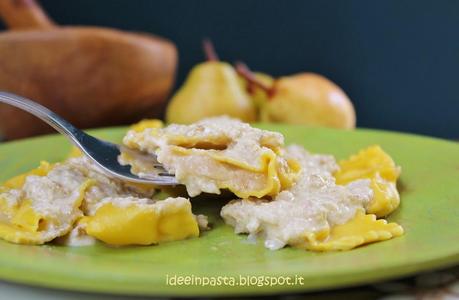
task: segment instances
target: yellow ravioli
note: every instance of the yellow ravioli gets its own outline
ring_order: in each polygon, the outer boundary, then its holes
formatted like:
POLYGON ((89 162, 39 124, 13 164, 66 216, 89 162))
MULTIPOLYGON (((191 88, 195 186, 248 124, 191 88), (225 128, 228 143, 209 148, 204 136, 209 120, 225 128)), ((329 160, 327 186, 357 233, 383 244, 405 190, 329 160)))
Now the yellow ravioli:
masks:
POLYGON ((400 202, 400 197, 396 187, 396 183, 388 181, 380 177, 377 173, 374 178, 371 179, 370 187, 373 191, 374 195, 372 200, 366 210, 367 213, 374 214, 379 217, 383 217, 388 215, 394 211, 399 206, 400 202))
POLYGON ((337 184, 343 185, 358 179, 370 179, 372 188, 375 196, 367 209, 368 213, 374 214, 379 217, 383 217, 394 211, 398 206, 400 202, 399 194, 396 188, 396 182, 400 174, 400 169, 389 155, 383 151, 380 146, 371 146, 350 157, 351 158, 339 162, 340 170, 335 172, 334 176, 337 184))
POLYGON ((129 129, 134 131, 137 132, 141 132, 145 130, 146 129, 158 128, 162 128, 163 127, 163 123, 161 120, 155 119, 144 119, 139 122, 132 125, 131 125, 129 129))
MULTIPOLYGON (((149 130, 149 134, 151 135, 155 135, 156 134, 158 129, 163 128, 164 124, 161 120, 155 119, 144 119, 139 122, 132 125, 129 128, 128 134, 132 133, 137 134, 139 134, 147 130, 149 130)), ((132 141, 131 141, 123 143, 128 147, 134 149, 139 150, 139 145, 132 141)))
POLYGON ((365 178, 372 179, 377 172, 384 179, 395 183, 400 174, 400 167, 398 167, 390 156, 382 150, 381 146, 375 145, 362 150, 357 154, 352 156, 348 159, 339 162, 340 170, 334 174, 338 184, 345 184, 358 179, 363 179, 365 178))
POLYGON ((67 158, 76 158, 82 156, 83 154, 80 149, 74 146, 73 145, 68 155, 67 154, 67 158))
MULTIPOLYGON (((298 163, 291 159, 287 161, 287 165, 282 167, 279 162, 277 155, 272 152, 268 152, 262 155, 259 159, 262 161, 261 168, 256 168, 241 161, 210 152, 206 152, 205 155, 212 157, 215 161, 242 169, 251 172, 266 175, 266 182, 263 188, 258 190, 253 190, 241 189, 229 182, 222 181, 218 184, 219 189, 228 189, 240 198, 256 197, 261 198, 266 195, 273 196, 277 195, 280 191, 293 185, 300 171, 300 167, 298 163)), ((192 155, 195 150, 173 146, 173 151, 181 155, 192 155)))
POLYGON ((278 161, 277 174, 279 178, 281 186, 281 190, 287 189, 293 186, 296 182, 299 177, 299 176, 301 169, 300 163, 293 159, 286 159, 286 165, 284 166, 280 165, 278 161))
POLYGON ((88 235, 92 236, 108 244, 115 245, 146 245, 155 244, 167 241, 181 240, 190 237, 195 237, 199 236, 199 231, 198 224, 195 217, 191 211, 191 205, 188 199, 180 198, 169 198, 152 204, 146 204, 139 205, 134 203, 126 204, 121 206, 108 202, 102 205, 93 216, 84 217, 81 221, 88 235))
MULTIPOLYGON (((38 233, 40 221, 42 220, 42 216, 38 215, 31 207, 29 201, 25 201, 18 207, 10 207, 8 212, 13 216, 9 223, 4 222, 0 222, 0 238, 14 243, 31 244, 40 244, 42 239, 42 235, 39 231, 38 233)), ((7 205, 1 205, 2 210, 7 205)), ((1 203, 3 199, 0 199, 0 205, 1 203)))
MULTIPOLYGON (((23 240, 37 240, 41 236, 36 232, 41 218, 30 206, 30 200, 25 200, 20 203, 16 203, 13 205, 9 205, 5 199, 0 198, 0 218, 3 214, 5 216, 1 219, 9 219, 8 216, 12 216, 10 222, 0 221, 0 238, 13 242, 17 239, 19 244, 23 240)), ((45 161, 41 161, 39 167, 30 171, 16 176, 4 182, 0 189, 0 193, 6 192, 12 189, 20 189, 24 184, 26 177, 30 175, 45 176, 47 175, 51 168, 51 164, 45 161)))
MULTIPOLYGON (((13 243, 28 244, 43 244, 67 233, 71 230, 74 222, 80 217, 81 213, 78 208, 83 200, 85 192, 92 182, 88 180, 82 184, 75 199, 73 199, 73 208, 75 212, 67 216, 68 220, 62 220, 55 216, 50 215, 46 216, 40 215, 32 208, 30 199, 22 199, 19 203, 12 207, 7 205, 5 200, 0 197, 0 209, 12 215, 9 222, 0 222, 0 238, 13 243)), ((13 181, 17 184, 17 179, 25 176, 20 181, 25 179, 26 175, 21 175, 14 178, 17 178, 13 181)), ((46 165, 43 162, 41 166, 46 165)), ((46 177, 46 174, 41 175, 46 177)), ((26 174, 30 174, 32 171, 26 174)))
MULTIPOLYGON (((148 199, 137 198, 140 186, 136 185, 133 198, 125 195, 123 191, 111 188, 117 183, 105 182, 103 177, 94 173, 94 179, 91 179, 92 173, 81 172, 79 164, 81 153, 75 148, 70 155, 71 159, 66 163, 58 163, 52 166, 46 162, 42 162, 38 168, 8 180, 0 189, 0 238, 13 243, 30 244, 43 244, 70 233, 77 224, 81 224, 82 232, 106 242, 115 245, 139 244, 146 245, 174 240, 179 240, 200 235, 196 218, 191 211, 191 205, 188 199, 182 198, 171 198, 158 202, 148 199), (81 208, 86 195, 94 197, 94 193, 102 205, 97 208, 93 216, 85 217, 81 208), (115 198, 119 193, 124 195, 118 199, 126 200, 122 206, 117 206, 109 202, 113 199, 106 196, 104 189, 113 193, 115 198), (87 194, 88 188, 96 187, 87 194)), ((131 193, 132 185, 125 189, 131 193)))
MULTIPOLYGON (((135 190, 142 191, 140 192, 147 193, 152 190, 152 185, 150 184, 141 183, 133 182, 125 182, 124 185, 127 186, 131 187, 135 190)), ((67 156, 68 159, 77 158, 83 156, 83 153, 76 147, 72 147, 72 148, 68 155, 67 156)), ((121 153, 121 156, 124 160, 129 161, 133 159, 126 153, 121 153)), ((138 123, 139 124, 143 122, 151 121, 155 121, 162 122, 158 120, 145 120, 138 123)))
POLYGON ((10 179, 3 183, 3 185, 0 191, 1 192, 8 189, 17 189, 22 187, 24 183, 27 176, 33 175, 42 176, 46 176, 51 169, 52 169, 53 165, 48 162, 45 161, 41 161, 39 167, 34 169, 30 171, 16 176, 10 179))
MULTIPOLYGON (((283 156, 283 136, 278 133, 258 129, 237 120, 226 117, 211 118, 189 125, 172 124, 162 129, 156 130, 147 124, 143 127, 138 127, 144 131, 130 130, 123 140, 124 144, 130 148, 141 149, 157 156, 159 161, 169 170, 177 175, 177 180, 185 185, 190 196, 196 196, 203 192, 219 194, 221 189, 228 189, 241 198, 254 197, 275 196, 282 190, 292 186, 299 173, 298 164, 292 161, 287 161, 283 156)), ((130 164, 132 173, 141 174, 156 174, 149 164, 133 158, 127 153, 123 153, 120 158, 123 164, 130 164)))
POLYGON ((26 200, 18 207, 11 220, 11 225, 26 231, 35 232, 39 230, 40 221, 42 221, 43 217, 34 211, 29 200, 26 200))
MULTIPOLYGON (((178 135, 168 135, 168 144, 189 149, 193 149, 191 148, 206 150, 222 150, 226 148, 231 141, 227 136, 220 135, 204 137, 198 137, 178 135)), ((152 135, 154 136, 156 132, 152 131, 152 135)))
POLYGON ((362 211, 358 211, 353 219, 346 223, 332 228, 327 238, 321 240, 325 234, 319 236, 312 234, 308 235, 306 243, 297 247, 305 248, 309 250, 320 251, 325 251, 348 250, 359 246, 365 244, 391 239, 391 238, 401 236, 404 231, 402 227, 395 223, 387 223, 387 221, 382 219, 377 220, 375 215, 371 214, 366 214, 362 211))

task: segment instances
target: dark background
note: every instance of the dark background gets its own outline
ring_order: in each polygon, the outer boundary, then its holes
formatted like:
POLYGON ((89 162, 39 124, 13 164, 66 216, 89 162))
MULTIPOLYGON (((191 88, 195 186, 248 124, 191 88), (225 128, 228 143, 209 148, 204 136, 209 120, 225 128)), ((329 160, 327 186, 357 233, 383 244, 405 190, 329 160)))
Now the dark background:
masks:
POLYGON ((180 61, 177 84, 181 83, 192 66, 202 60, 201 41, 203 37, 211 37, 221 58, 231 62, 238 59, 246 61, 253 69, 266 72, 277 76, 306 71, 321 73, 334 81, 346 91, 355 104, 358 117, 358 126, 413 132, 449 138, 459 138, 459 1, 368 1, 364 0, 344 1, 284 1, 240 0, 224 1, 208 0, 204 1, 102 0, 82 0, 76 1, 40 0, 53 19, 62 24, 82 24, 107 26, 130 30, 151 32, 165 37, 175 42, 178 48, 180 61))

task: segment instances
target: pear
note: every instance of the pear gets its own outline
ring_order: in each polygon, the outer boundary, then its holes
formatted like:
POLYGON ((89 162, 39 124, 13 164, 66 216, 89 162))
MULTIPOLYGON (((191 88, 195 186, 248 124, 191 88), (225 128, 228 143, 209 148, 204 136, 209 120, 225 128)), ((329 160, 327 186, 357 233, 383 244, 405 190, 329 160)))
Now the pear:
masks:
POLYGON ((304 73, 280 78, 274 83, 274 92, 265 106, 270 120, 277 122, 283 122, 295 124, 304 124, 349 129, 355 128, 356 122, 355 111, 351 101, 343 91, 335 84, 326 78, 320 75, 312 73, 304 73))
MULTIPOLYGON (((253 102, 257 109, 260 109, 265 106, 269 98, 265 90, 258 88, 251 82, 247 81, 241 77, 241 83, 244 88, 250 96, 253 102)), ((254 72, 253 75, 255 80, 267 86, 272 86, 274 82, 274 78, 267 74, 259 72, 254 72)))
POLYGON ((240 75, 246 78, 247 82, 251 82, 255 89, 251 93, 254 103, 257 103, 259 119, 266 122, 278 122, 294 124, 302 124, 312 126, 321 126, 348 129, 355 128, 356 120, 355 111, 351 101, 341 88, 325 77, 314 73, 302 73, 290 76, 281 77, 275 80, 272 80, 270 85, 266 77, 262 80, 247 68, 244 70, 242 66, 237 64, 237 69, 240 75))
MULTIPOLYGON (((258 117, 259 121, 264 122, 270 122, 269 112, 268 114, 267 106, 269 99, 269 93, 267 93, 263 90, 258 88, 254 88, 254 92, 250 93, 254 102, 257 107, 258 111, 258 117)), ((274 78, 267 74, 259 72, 255 72, 254 75, 257 80, 261 82, 267 86, 272 86, 274 83, 274 78)))
POLYGON ((269 99, 268 92, 271 87, 275 81, 273 77, 265 73, 257 72, 251 72, 249 68, 245 64, 241 62, 236 62, 236 70, 239 76, 240 82, 242 86, 247 92, 250 96, 256 108, 258 117, 258 121, 265 122, 270 122, 269 117, 267 113, 266 105, 269 99))
POLYGON ((219 61, 212 48, 209 42, 204 45, 207 53, 209 52, 207 61, 197 65, 192 69, 183 85, 171 99, 166 112, 166 120, 170 123, 190 124, 204 118, 213 116, 226 115, 236 118, 246 122, 252 122, 256 121, 256 109, 249 95, 240 84, 240 80, 233 66, 225 62, 219 61))

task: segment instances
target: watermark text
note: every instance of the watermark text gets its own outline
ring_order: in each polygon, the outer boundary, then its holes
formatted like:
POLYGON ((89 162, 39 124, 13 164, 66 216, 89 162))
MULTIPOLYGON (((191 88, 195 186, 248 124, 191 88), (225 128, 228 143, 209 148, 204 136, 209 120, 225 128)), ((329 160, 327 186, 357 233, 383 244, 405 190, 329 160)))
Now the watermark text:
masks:
POLYGON ((175 286, 255 286, 259 287, 268 286, 285 286, 304 285, 304 278, 298 275, 290 276, 252 276, 248 275, 230 276, 206 276, 184 275, 166 275, 166 285, 175 286))

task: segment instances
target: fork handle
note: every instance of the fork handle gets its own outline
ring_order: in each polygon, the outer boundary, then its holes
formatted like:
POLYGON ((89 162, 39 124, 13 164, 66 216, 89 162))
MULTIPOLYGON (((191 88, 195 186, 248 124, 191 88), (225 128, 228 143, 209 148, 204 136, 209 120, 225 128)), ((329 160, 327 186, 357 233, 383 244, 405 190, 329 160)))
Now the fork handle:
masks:
POLYGON ((47 108, 33 101, 17 95, 11 93, 5 92, 0 92, 0 102, 3 103, 8 104, 28 112, 39 118, 51 126, 59 132, 63 134, 69 138, 76 146, 80 148, 80 141, 88 136, 86 134, 58 115, 47 108))

